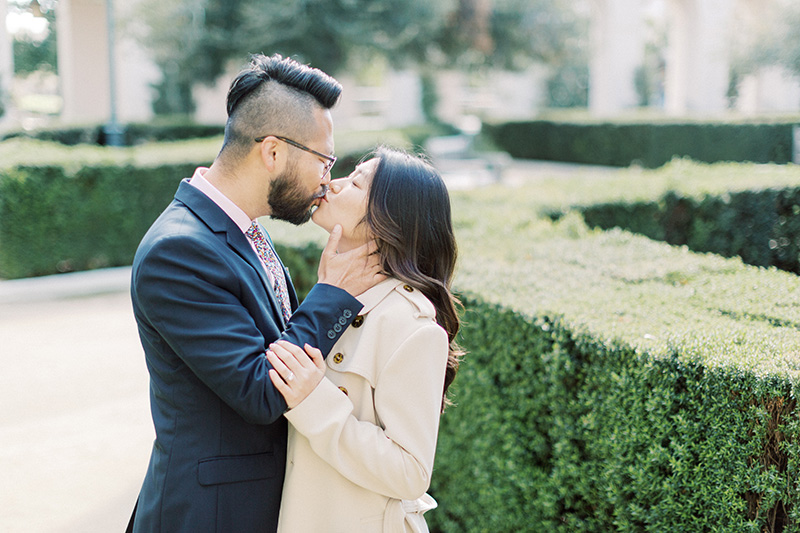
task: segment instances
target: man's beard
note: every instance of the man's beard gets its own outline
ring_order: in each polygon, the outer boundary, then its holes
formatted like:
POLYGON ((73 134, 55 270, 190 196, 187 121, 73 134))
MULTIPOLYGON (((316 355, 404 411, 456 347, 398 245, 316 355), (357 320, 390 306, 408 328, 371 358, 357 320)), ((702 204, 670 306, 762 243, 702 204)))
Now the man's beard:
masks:
POLYGON ((290 168, 271 183, 268 199, 271 210, 271 218, 286 221, 295 225, 302 225, 310 219, 313 213, 312 204, 326 192, 327 186, 311 195, 306 195, 299 183, 294 173, 294 168, 290 168))

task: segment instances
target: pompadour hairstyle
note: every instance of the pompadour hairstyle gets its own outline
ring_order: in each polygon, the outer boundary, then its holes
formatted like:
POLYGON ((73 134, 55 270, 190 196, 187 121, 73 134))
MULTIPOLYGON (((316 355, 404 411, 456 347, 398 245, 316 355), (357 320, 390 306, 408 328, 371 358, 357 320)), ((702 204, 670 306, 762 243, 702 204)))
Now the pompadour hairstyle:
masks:
POLYGON ((228 92, 227 101, 227 113, 230 117, 244 98, 265 82, 272 81, 311 95, 323 108, 330 109, 335 105, 341 95, 342 87, 338 81, 321 70, 300 63, 290 58, 285 58, 278 54, 270 56, 260 54, 251 56, 250 66, 241 71, 233 81, 228 92))

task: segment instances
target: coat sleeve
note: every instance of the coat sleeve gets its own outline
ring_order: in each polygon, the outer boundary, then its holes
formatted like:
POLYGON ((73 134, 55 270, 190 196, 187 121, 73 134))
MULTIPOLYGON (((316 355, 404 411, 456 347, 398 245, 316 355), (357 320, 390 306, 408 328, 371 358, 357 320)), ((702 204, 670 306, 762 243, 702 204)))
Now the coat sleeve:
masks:
POLYGON ((316 453, 347 479, 367 489, 391 498, 413 500, 422 496, 429 487, 436 445, 448 348, 446 332, 437 325, 431 324, 416 331, 394 352, 381 372, 374 393, 376 411, 384 427, 356 419, 353 413, 353 403, 330 381, 325 378, 304 401, 286 413, 286 417, 299 433, 306 437, 316 453))
POLYGON ((268 376, 269 364, 264 356, 266 346, 281 335, 299 344, 319 342, 321 335, 315 332, 324 328, 324 335, 345 309, 354 316, 362 305, 345 292, 333 287, 323 287, 293 316, 286 333, 281 333, 277 325, 272 332, 260 331, 251 312, 241 301, 245 294, 252 296, 253 288, 247 285, 229 258, 200 239, 181 236, 162 239, 153 245, 134 270, 132 292, 134 307, 141 327, 152 328, 177 356, 207 386, 246 420, 252 423, 271 424, 285 412, 285 400, 272 384, 268 376))

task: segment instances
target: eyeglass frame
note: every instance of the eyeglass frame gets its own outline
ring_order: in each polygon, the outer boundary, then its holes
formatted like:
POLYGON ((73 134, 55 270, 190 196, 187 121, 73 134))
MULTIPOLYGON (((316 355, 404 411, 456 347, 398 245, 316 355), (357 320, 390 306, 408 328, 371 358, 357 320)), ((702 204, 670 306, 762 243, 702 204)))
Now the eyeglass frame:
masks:
POLYGON ((267 135, 254 139, 256 143, 261 143, 268 137, 274 137, 295 147, 321 158, 327 162, 324 172, 320 179, 323 179, 332 169, 338 158, 334 155, 327 155, 312 149, 291 139, 277 135, 267 135))

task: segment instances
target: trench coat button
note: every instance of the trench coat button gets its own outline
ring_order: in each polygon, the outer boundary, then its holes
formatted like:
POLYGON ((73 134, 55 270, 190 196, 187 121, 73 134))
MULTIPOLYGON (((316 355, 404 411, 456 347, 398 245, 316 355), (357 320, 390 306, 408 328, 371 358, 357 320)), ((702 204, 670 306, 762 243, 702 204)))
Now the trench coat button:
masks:
POLYGON ((344 358, 344 356, 340 351, 333 356, 333 361, 338 364, 342 362, 344 358))
POLYGON ((352 321, 352 326, 356 328, 360 327, 363 323, 364 319, 363 315, 359 315, 352 321))
POLYGON ((340 391, 341 391, 347 396, 349 395, 348 391, 345 387, 342 386, 338 387, 340 391))
POLYGON ((413 292, 414 288, 407 284, 403 286, 403 289, 408 292, 413 292))

